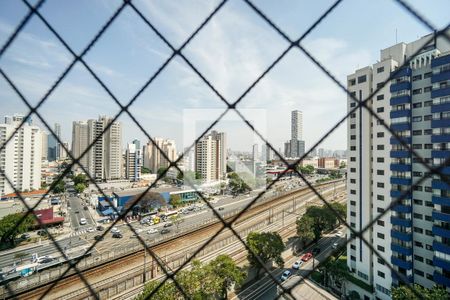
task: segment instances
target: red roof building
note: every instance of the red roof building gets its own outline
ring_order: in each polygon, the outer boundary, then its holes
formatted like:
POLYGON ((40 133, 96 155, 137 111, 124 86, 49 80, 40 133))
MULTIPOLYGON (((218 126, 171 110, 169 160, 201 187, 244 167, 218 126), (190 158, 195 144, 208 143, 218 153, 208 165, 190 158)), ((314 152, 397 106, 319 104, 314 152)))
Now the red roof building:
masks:
POLYGON ((64 222, 64 217, 55 217, 54 215, 53 208, 47 208, 49 209, 34 210, 33 213, 37 218, 41 221, 42 225, 55 225, 60 224, 64 222))

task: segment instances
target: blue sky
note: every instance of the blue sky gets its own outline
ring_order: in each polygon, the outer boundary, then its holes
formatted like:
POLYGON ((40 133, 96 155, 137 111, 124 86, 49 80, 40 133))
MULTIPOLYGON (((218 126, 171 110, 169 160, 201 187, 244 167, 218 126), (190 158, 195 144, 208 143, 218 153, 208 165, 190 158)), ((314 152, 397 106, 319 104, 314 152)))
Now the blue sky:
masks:
MULTIPOLYGON (((263 118, 267 121, 257 126, 278 149, 290 134, 290 111, 296 109, 304 112, 304 134, 307 149, 343 116, 346 110, 346 95, 297 49, 293 49, 238 105, 238 109, 246 109, 244 115, 252 119, 263 118)), ((241 0, 230 0, 222 9, 182 52, 223 96, 230 101, 236 100, 257 77, 287 48, 288 44, 241 0)), ((346 75, 358 68, 375 62, 379 56, 379 50, 392 45, 397 41, 409 42, 430 32, 392 0, 373 1, 345 0, 303 42, 304 47, 319 60, 344 84, 346 75)), ((131 8, 127 7, 112 25, 86 55, 85 60, 122 104, 126 104, 171 54, 171 50, 137 15, 131 8)), ((177 57, 171 61, 156 79, 136 100, 130 111, 151 135, 176 139, 180 151, 183 139, 183 114, 186 109, 204 111, 212 121, 225 109, 225 105, 217 96, 181 58, 177 57)), ((0 59, 0 66, 11 78, 31 103, 36 104, 70 63, 72 56, 37 17, 33 17, 24 30, 0 59)), ((95 118, 99 115, 113 115, 120 109, 79 62, 40 109, 50 124, 60 122, 64 141, 71 141, 71 121, 95 118)), ((121 2, 105 0, 90 1, 48 0, 39 10, 76 53, 80 53, 121 2)), ((215 7, 219 1, 162 1, 132 1, 174 47, 179 47, 215 7)), ((293 39, 298 38, 333 1, 258 1, 253 2, 293 39)), ((28 10, 20 0, 2 0, 0 4, 0 46, 4 43, 28 10)), ((252 132, 230 112, 229 118, 218 124, 215 129, 227 131, 231 148, 238 150, 249 150, 253 141, 252 132)), ((450 6, 447 0, 429 2, 424 0, 408 2, 439 28, 446 25, 450 6)), ((26 108, 4 80, 0 77, 0 115, 28 112, 26 108)), ((145 140, 144 135, 128 116, 122 115, 124 143, 136 138, 145 140)), ((346 149, 345 125, 341 127, 320 146, 327 148, 346 149)), ((208 122, 198 121, 197 133, 205 129, 208 122)))

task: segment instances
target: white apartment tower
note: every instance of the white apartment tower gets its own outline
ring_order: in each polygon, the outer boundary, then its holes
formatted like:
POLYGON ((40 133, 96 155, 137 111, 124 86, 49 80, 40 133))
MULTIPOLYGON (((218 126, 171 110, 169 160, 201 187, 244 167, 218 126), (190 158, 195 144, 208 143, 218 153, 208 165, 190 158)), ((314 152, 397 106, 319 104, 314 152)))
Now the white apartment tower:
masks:
POLYGON ((125 178, 131 181, 139 181, 141 176, 142 158, 140 149, 136 143, 132 143, 127 145, 127 148, 125 154, 125 178))
MULTIPOLYGON (((30 190, 28 191, 40 189, 41 184, 41 171, 42 149, 42 134, 41 129, 30 122, 25 122, 23 125, 0 153, 0 169, 9 179, 17 190, 21 191, 30 190)), ((0 124, 0 145, 3 145, 6 141, 13 133, 20 124, 23 119, 19 116, 14 116, 14 119, 5 119, 6 124, 0 124)), ((0 175, 0 196, 14 192, 13 188, 10 186, 5 177, 0 175)))
POLYGON ((96 137, 101 136, 90 149, 82 158, 80 162, 94 179, 98 181, 105 181, 121 179, 122 175, 122 141, 121 124, 118 122, 113 122, 109 128, 103 133, 106 127, 112 122, 111 118, 102 115, 98 120, 90 119, 92 120, 77 122, 73 122, 72 139, 72 153, 76 159, 86 150, 88 146, 96 140, 96 137))
POLYGON ((203 181, 206 182, 210 182, 225 179, 226 175, 226 167, 227 163, 226 150, 226 135, 222 132, 212 131, 210 134, 206 135, 195 144, 195 170, 200 174, 203 181))
MULTIPOLYGON (((434 158, 450 157, 450 130, 439 132, 435 128, 450 127, 450 87, 450 55, 444 53, 450 50, 450 44, 444 40, 429 35, 411 43, 400 43, 381 51, 379 62, 357 70, 347 77, 347 88, 358 101, 363 101, 374 91, 380 90, 366 103, 375 113, 431 166, 434 158), (382 85, 392 75, 393 79, 382 85), (415 54, 424 45, 424 49, 415 54), (410 59, 406 66, 401 66, 410 59), (431 150, 439 148, 440 152, 431 150)), ((443 225, 442 220, 450 221, 445 205, 450 205, 450 188, 437 178, 428 178, 402 201, 365 232, 363 236, 396 271, 409 283, 416 283, 428 288, 434 285, 450 286, 450 230, 444 233, 439 231, 442 227, 447 228, 449 224, 443 225), (445 254, 436 254, 437 248, 445 254), (437 262, 444 256, 445 262, 437 262)), ((351 227, 359 231, 389 207, 391 202, 410 189, 411 185, 425 175, 427 170, 382 124, 365 109, 361 108, 352 112, 347 122, 348 138, 347 219, 351 227)), ((349 282, 348 292, 354 290, 364 299, 391 299, 391 288, 401 284, 401 280, 362 240, 355 238, 347 246, 347 263, 354 276, 371 286, 374 290, 365 290, 349 282)), ((346 101, 349 112, 358 104, 349 96, 346 101)))
POLYGON ((175 161, 178 157, 176 149, 176 145, 174 140, 165 139, 156 137, 158 138, 154 138, 154 142, 150 141, 144 146, 143 151, 143 166, 151 170, 152 173, 157 173, 159 168, 165 168, 169 166, 169 161, 162 155, 161 151, 165 154, 170 161, 175 161))

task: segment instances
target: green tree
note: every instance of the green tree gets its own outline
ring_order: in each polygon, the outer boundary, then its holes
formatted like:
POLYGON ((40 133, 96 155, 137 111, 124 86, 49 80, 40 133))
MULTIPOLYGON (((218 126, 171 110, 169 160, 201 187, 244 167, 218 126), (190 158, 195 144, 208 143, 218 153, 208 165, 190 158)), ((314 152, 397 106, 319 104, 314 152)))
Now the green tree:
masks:
MULTIPOLYGON (((160 167, 157 171, 157 175, 158 177, 162 176, 162 175, 166 170, 168 168, 164 167, 160 167)), ((167 173, 164 173, 166 174, 162 177, 165 177, 167 173)))
POLYGON ((75 189, 77 193, 82 193, 86 188, 85 184, 81 183, 77 183, 74 188, 75 189))
POLYGON ((219 256, 209 263, 214 273, 219 277, 221 290, 219 296, 220 299, 227 299, 227 292, 233 285, 237 286, 241 285, 245 278, 245 273, 242 269, 238 267, 230 256, 224 254, 219 256))
POLYGON ((82 184, 86 186, 87 186, 88 180, 87 176, 84 174, 79 174, 75 176, 73 176, 72 180, 73 180, 75 187, 78 184, 82 184))
POLYGON ((314 173, 314 167, 311 165, 308 165, 304 166, 299 166, 298 169, 301 173, 305 175, 309 175, 313 173, 314 173))
POLYGON ((148 174, 152 173, 150 169, 146 167, 142 166, 141 169, 141 173, 144 174, 148 174))
POLYGON ((238 175, 237 173, 233 172, 228 175, 229 181, 229 186, 232 192, 236 194, 244 193, 252 190, 250 186, 246 183, 250 181, 248 181, 244 180, 241 176, 247 177, 249 176, 244 174, 238 175))
POLYGON ((173 206, 175 208, 180 206, 183 205, 183 202, 180 195, 178 194, 174 194, 176 195, 170 195, 170 197, 169 204, 173 206))
MULTIPOLYGON (((152 299, 160 300, 164 300, 183 299, 181 292, 177 288, 173 281, 168 280, 152 295, 152 299)), ((146 283, 144 290, 134 299, 137 300, 142 300, 147 299, 150 294, 159 286, 160 282, 156 280, 146 283)))
POLYGON ((339 167, 341 169, 347 168, 346 167, 346 163, 343 161, 341 161, 339 167))
POLYGON ((172 223, 177 226, 178 229, 179 224, 183 222, 183 220, 180 215, 176 214, 178 215, 173 215, 169 218, 172 223))
POLYGON ((314 220, 314 224, 313 229, 315 237, 316 242, 321 236, 323 231, 332 229, 336 226, 337 218, 333 211, 325 206, 320 207, 318 206, 311 206, 307 208, 305 215, 309 216, 314 220))
MULTIPOLYGON (((346 219, 347 209, 346 204, 342 204, 337 202, 333 202, 329 204, 338 214, 341 218, 345 220, 346 219)), ((328 212, 335 215, 335 213, 327 207, 325 208, 330 211, 328 212)), ((341 224, 341 223, 340 219, 336 217, 336 218, 339 223, 340 226, 341 224)))
POLYGON ((281 255, 283 250, 285 249, 285 246, 280 235, 275 232, 264 232, 260 233, 254 232, 250 232, 247 237, 247 244, 249 248, 252 252, 249 251, 247 257, 249 262, 251 266, 257 268, 257 276, 259 279, 260 272, 263 268, 260 263, 256 256, 260 258, 261 262, 265 264, 270 261, 274 261, 279 267, 283 267, 284 261, 281 255))
POLYGON ((1 240, 0 238, 1 243, 6 243, 10 244, 14 246, 17 236, 26 232, 35 224, 35 219, 34 215, 28 215, 19 225, 19 222, 23 216, 21 213, 11 214, 7 215, 0 220, 0 232, 1 240))
POLYGON ((436 286, 431 289, 426 289, 419 285, 415 284, 413 287, 416 293, 415 293, 407 286, 402 285, 402 286, 392 288, 392 300, 417 300, 421 299, 430 300, 441 300, 448 299, 448 294, 445 289, 436 286), (416 294, 420 295, 420 299, 416 294))
POLYGON ((56 184, 53 189, 53 192, 57 194, 62 193, 65 191, 65 184, 63 180, 61 178, 56 184))
POLYGON ((307 215, 303 215, 302 217, 297 219, 296 223, 297 227, 297 234, 303 246, 307 244, 311 241, 315 239, 314 228, 314 219, 307 215))

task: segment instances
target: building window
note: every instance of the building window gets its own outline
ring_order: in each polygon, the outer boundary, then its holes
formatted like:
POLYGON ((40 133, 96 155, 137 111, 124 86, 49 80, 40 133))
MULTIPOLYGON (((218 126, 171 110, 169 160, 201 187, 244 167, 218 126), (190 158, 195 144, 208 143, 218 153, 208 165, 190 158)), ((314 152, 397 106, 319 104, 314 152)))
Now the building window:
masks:
POLYGON ((384 94, 380 94, 379 96, 378 94, 376 99, 379 101, 379 100, 383 100, 384 98, 384 94))
POLYGON ((414 227, 414 232, 418 233, 423 234, 423 229, 418 227, 414 227))
POLYGON ((378 138, 383 137, 384 137, 384 132, 377 132, 377 137, 380 137, 378 138))
POLYGON ((425 230, 425 234, 428 236, 433 236, 433 235, 432 231, 428 230, 425 230))
POLYGON ((384 261, 382 261, 384 260, 379 257, 377 259, 377 262, 382 265, 385 265, 384 261))
POLYGON ((384 201, 384 196, 382 195, 377 195, 377 200, 384 201))
POLYGON ((351 97, 354 98, 356 97, 356 92, 354 91, 350 93, 351 97))
POLYGON ((356 261, 356 257, 354 256, 350 256, 350 258, 352 261, 356 261))
POLYGON ((423 257, 422 257, 418 255, 414 255, 414 259, 420 262, 423 262, 424 261, 423 257))
POLYGON ((415 191, 423 191, 423 187, 421 186, 414 186, 413 189, 415 191))
POLYGON ((414 199, 413 202, 414 204, 419 205, 423 205, 423 201, 418 199, 414 199))
POLYGON ((432 135, 432 129, 425 129, 424 131, 424 135, 432 135))
POLYGON ((425 215, 425 220, 431 222, 433 221, 432 216, 429 215, 425 215))
POLYGON ((383 163, 384 161, 384 157, 377 157, 377 162, 379 163, 383 163))
POLYGON ((377 273, 379 277, 384 278, 385 278, 385 274, 383 272, 379 271, 377 273))
POLYGON ((378 83, 377 82, 376 88, 378 89, 382 88, 384 83, 382 82, 378 83))
POLYGON ((356 161, 356 157, 350 157, 350 161, 355 162, 356 161))
POLYGON ((377 209, 378 214, 379 213, 383 213, 384 211, 384 209, 379 207, 377 209))
POLYGON ((422 79, 422 75, 420 73, 419 75, 415 75, 412 77, 412 81, 422 80, 420 79, 422 79))
POLYGON ((350 183, 355 184, 356 183, 356 179, 350 179, 350 183))
POLYGON ((432 86, 428 86, 424 88, 424 92, 431 92, 432 88, 432 86))
POLYGON ((385 235, 381 233, 377 233, 377 237, 383 239, 385 238, 385 235))
POLYGON ((356 246, 352 244, 351 243, 350 247, 352 250, 356 250, 356 246))
POLYGON ((433 144, 424 144, 424 149, 433 149, 433 144))
POLYGON ((429 266, 433 266, 433 261, 429 259, 426 259, 426 264, 431 265, 429 266))
POLYGON ((415 274, 423 277, 424 276, 424 272, 417 269, 414 269, 414 272, 415 274))
POLYGON ((425 115, 424 117, 424 121, 428 121, 432 120, 432 115, 425 115))
POLYGON ((356 194, 356 190, 350 190, 350 193, 355 195, 356 194))
POLYGON ((348 82, 349 86, 354 86, 356 84, 356 80, 354 79, 350 79, 348 82))
POLYGON ((381 292, 389 296, 391 295, 391 294, 390 290, 378 284, 376 284, 376 289, 381 292))
POLYGON ((377 225, 384 227, 385 223, 383 220, 377 220, 377 225))
POLYGON ((432 274, 426 273, 426 278, 429 280, 433 280, 434 279, 432 274))
POLYGON ((423 248, 423 244, 421 242, 417 241, 414 242, 414 243, 416 247, 418 247, 423 248))
POLYGON ((421 108, 422 107, 422 103, 420 102, 416 103, 414 103, 413 106, 413 108, 421 108))
POLYGON ((384 145, 377 145, 377 150, 384 150, 384 145))
POLYGON ((422 93, 422 89, 420 88, 416 89, 415 88, 412 92, 413 95, 421 94, 422 93))
POLYGON ((381 113, 384 112, 384 107, 378 107, 377 109, 377 113, 381 113))
POLYGON ((425 248, 430 251, 434 250, 433 249, 432 245, 426 244, 426 247, 425 248))
POLYGON ((422 144, 413 144, 412 147, 414 149, 422 149, 422 144))
POLYGON ((382 246, 381 245, 377 245, 377 250, 379 250, 381 252, 385 252, 385 248, 382 246))
POLYGON ((422 177, 423 173, 422 172, 414 171, 413 173, 413 177, 422 177))
POLYGON ((428 107, 432 106, 432 102, 430 99, 429 101, 425 101, 424 103, 424 107, 428 107))
POLYGON ((412 121, 415 122, 421 122, 422 120, 422 116, 416 116, 412 118, 412 121))
POLYGON ((354 114, 353 112, 350 116, 350 118, 355 118, 356 116, 355 112, 354 114))
POLYGON ((413 136, 418 136, 422 135, 422 130, 413 130, 413 136))
POLYGON ((361 76, 359 76, 358 79, 358 83, 362 83, 366 82, 367 78, 367 76, 365 75, 361 76))
POLYGON ((423 219, 423 215, 418 213, 414 213, 413 215, 415 219, 423 219))
POLYGON ((378 67, 377 69, 377 73, 381 73, 384 72, 384 66, 382 67, 378 67))
MULTIPOLYGON (((377 187, 380 188, 384 188, 384 183, 380 182, 377 182, 377 187)), ((383 174, 378 174, 378 170, 377 173, 378 175, 382 175, 383 174)))
POLYGON ((356 173, 356 168, 350 168, 350 172, 352 173, 356 173))
POLYGON ((351 210, 350 214, 352 217, 356 217, 356 212, 352 211, 351 210))
POLYGON ((425 205, 428 207, 434 207, 434 204, 430 201, 425 201, 425 205))
POLYGON ((352 206, 356 206, 356 201, 352 201, 354 200, 350 201, 350 203, 352 206))
POLYGON ((426 78, 430 78, 432 76, 432 72, 429 72, 425 73, 423 78, 425 79, 426 78))

